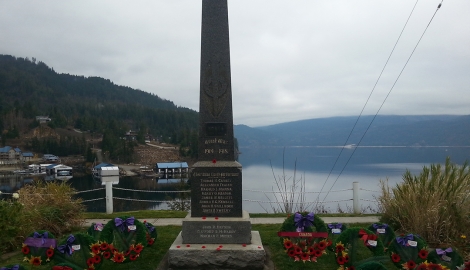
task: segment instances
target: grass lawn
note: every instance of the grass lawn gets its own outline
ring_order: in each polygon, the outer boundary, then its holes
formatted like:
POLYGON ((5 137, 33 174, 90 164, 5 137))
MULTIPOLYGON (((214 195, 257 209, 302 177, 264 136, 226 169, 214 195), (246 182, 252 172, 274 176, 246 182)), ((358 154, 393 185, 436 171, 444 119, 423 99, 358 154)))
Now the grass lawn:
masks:
MULTIPOLYGON (((271 258, 273 261, 276 269, 319 269, 330 270, 339 268, 335 260, 334 252, 329 251, 317 260, 319 262, 296 262, 287 256, 277 234, 280 227, 279 223, 272 225, 253 225, 253 230, 260 232, 263 244, 271 253, 271 258)), ((157 228, 158 234, 158 238, 156 242, 153 246, 145 248, 142 252, 140 257, 134 262, 118 264, 108 260, 103 263, 101 269, 126 270, 130 269, 153 270, 157 267, 160 262, 178 234, 181 230, 181 226, 163 226, 157 228)), ((32 268, 27 262, 23 262, 24 255, 21 252, 16 255, 6 260, 0 261, 0 266, 12 264, 20 264, 28 269, 43 270, 52 268, 49 264, 32 268)), ((365 248, 359 250, 358 257, 362 258, 366 258, 370 255, 370 251, 365 248)), ((389 269, 396 268, 387 259, 385 266, 389 269)), ((357 224, 354 226, 367 226, 371 224, 357 224)))

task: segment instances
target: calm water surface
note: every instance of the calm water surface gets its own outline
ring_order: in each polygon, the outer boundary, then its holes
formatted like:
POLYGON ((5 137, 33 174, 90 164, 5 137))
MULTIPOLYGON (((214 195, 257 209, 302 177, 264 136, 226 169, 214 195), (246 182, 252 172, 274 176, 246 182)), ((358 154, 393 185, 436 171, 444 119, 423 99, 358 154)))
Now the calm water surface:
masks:
MULTIPOLYGON (((375 198, 381 193, 378 193, 380 180, 387 180, 390 187, 400 183, 404 172, 409 169, 413 174, 419 174, 424 166, 445 162, 446 157, 450 157, 453 163, 462 164, 466 160, 470 160, 470 147, 429 147, 425 148, 399 147, 361 147, 349 149, 343 149, 339 147, 292 147, 288 148, 241 148, 241 154, 239 160, 243 167, 243 189, 244 209, 252 213, 263 212, 273 212, 274 205, 266 202, 276 202, 275 194, 279 197, 278 189, 275 179, 285 179, 289 188, 293 179, 304 180, 305 202, 327 201, 321 204, 327 212, 351 211, 352 205, 352 190, 342 191, 338 190, 352 189, 353 182, 359 182, 360 188, 361 208, 370 210, 376 209, 375 198)), ((134 190, 170 191, 175 190, 175 185, 163 180, 122 177, 116 187, 130 190, 113 190, 113 196, 130 200, 115 199, 114 211, 149 209, 166 209, 166 203, 144 202, 137 200, 164 201, 175 194, 169 193, 139 192, 134 190)), ((99 189, 95 191, 81 193, 77 195, 85 200, 91 200, 105 197, 105 192, 100 182, 95 180, 90 176, 76 177, 68 181, 75 189, 82 191, 99 189)), ((12 176, 0 178, 0 191, 5 192, 13 192, 33 179, 23 177, 12 176)), ((88 211, 105 212, 106 208, 104 199, 85 203, 88 211)))

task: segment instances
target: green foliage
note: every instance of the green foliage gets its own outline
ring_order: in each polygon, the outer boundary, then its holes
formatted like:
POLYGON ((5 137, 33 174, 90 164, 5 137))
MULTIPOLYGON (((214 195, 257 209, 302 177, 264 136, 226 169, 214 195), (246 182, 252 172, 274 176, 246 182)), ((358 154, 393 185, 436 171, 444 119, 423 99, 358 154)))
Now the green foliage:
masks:
POLYGON ((460 166, 452 164, 448 157, 444 166, 432 164, 429 168, 425 166, 419 176, 414 176, 408 170, 403 176, 403 182, 398 184, 395 188, 390 188, 385 181, 381 181, 382 193, 379 199, 383 222, 390 224, 404 231, 410 231, 420 235, 431 244, 435 245, 442 242, 456 241, 463 234, 468 231, 470 224, 470 200, 469 196, 470 190, 470 170, 467 162, 460 166))
POLYGON ((0 239, 0 253, 10 251, 16 248, 21 244, 24 239, 22 235, 24 236, 29 229, 28 224, 25 224, 26 219, 23 213, 23 207, 20 203, 16 201, 4 200, 0 200, 0 230, 2 233, 0 239))
MULTIPOLYGON (((139 130, 138 141, 143 144, 144 136, 148 133, 168 143, 170 136, 176 145, 184 142, 184 136, 179 136, 188 130, 195 134, 198 124, 198 113, 186 108, 178 107, 172 102, 143 91, 116 85, 109 80, 96 77, 88 77, 65 74, 58 74, 44 63, 0 54, 0 87, 2 94, 0 101, 0 123, 5 126, 0 128, 0 133, 5 129, 10 130, 14 128, 6 125, 6 123, 26 122, 16 128, 21 135, 37 124, 33 117, 37 115, 47 115, 53 120, 47 123, 52 128, 63 128, 69 126, 101 134, 107 130, 111 132, 118 138, 123 136, 126 129, 139 130)), ((113 158, 126 159, 130 145, 125 145, 112 141, 111 145, 119 147, 118 153, 109 153, 113 158)), ((17 137, 15 131, 7 136, 17 137)), ((188 156, 192 156, 197 152, 191 151, 188 156)))
POLYGON ((58 156, 77 155, 85 155, 87 147, 87 143, 84 138, 70 137, 65 136, 58 139, 54 137, 52 138, 45 138, 40 140, 34 136, 31 140, 27 145, 27 149, 28 148, 35 152, 46 153, 53 153, 58 156))
POLYGON ((72 198, 73 194, 76 191, 64 182, 57 183, 55 182, 46 182, 36 181, 31 185, 23 186, 18 192, 20 195, 19 202, 24 205, 24 215, 28 217, 28 221, 25 226, 33 227, 36 230, 46 230, 51 232, 56 235, 62 235, 70 232, 78 228, 83 224, 84 220, 82 216, 85 208, 81 203, 81 199, 76 200, 72 198))

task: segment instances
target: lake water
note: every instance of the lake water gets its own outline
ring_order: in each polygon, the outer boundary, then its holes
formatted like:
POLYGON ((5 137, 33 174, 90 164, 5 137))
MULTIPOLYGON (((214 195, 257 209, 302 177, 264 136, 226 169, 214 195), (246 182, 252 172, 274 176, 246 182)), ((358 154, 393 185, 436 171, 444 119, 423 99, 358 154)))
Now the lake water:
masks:
MULTIPOLYGON (((408 169, 414 174, 419 174, 424 166, 445 162, 446 157, 451 157, 451 161, 456 164, 462 164, 466 160, 470 160, 470 147, 361 147, 346 149, 338 147, 290 147, 288 148, 240 148, 241 153, 239 160, 243 167, 243 203, 244 209, 252 213, 271 212, 276 205, 268 202, 276 202, 275 195, 280 196, 278 188, 275 182, 275 178, 280 179, 285 175, 289 186, 293 178, 305 180, 305 202, 327 201, 321 205, 327 212, 352 211, 352 188, 353 182, 359 182, 360 189, 361 208, 367 211, 376 211, 375 197, 380 195, 379 190, 379 181, 388 179, 389 185, 394 186, 401 181, 403 173, 408 169)), ((129 190, 113 190, 114 197, 124 198, 115 200, 114 211, 149 209, 166 209, 166 203, 145 202, 145 200, 154 201, 165 201, 173 193, 140 192, 131 190, 165 191, 175 190, 174 184, 168 184, 166 180, 144 179, 133 177, 122 177, 116 187, 129 190)), ((80 191, 97 190, 89 192, 80 193, 78 196, 85 200, 101 199, 85 203, 88 211, 105 212, 105 192, 101 183, 88 176, 83 177, 75 177, 67 182, 80 191)), ((13 192, 33 179, 21 177, 0 177, 0 188, 1 192, 13 192)))
MULTIPOLYGON (((353 182, 358 182, 360 189, 361 209, 370 212, 376 211, 377 205, 374 201, 380 194, 380 180, 387 180, 390 187, 402 182, 402 175, 407 169, 414 174, 419 174, 424 166, 445 162, 446 157, 450 157, 453 163, 462 164, 466 160, 470 160, 470 147, 359 147, 355 148, 327 147, 291 147, 287 148, 263 148, 257 149, 241 148, 240 162, 243 166, 243 189, 270 191, 279 191, 274 178, 283 180, 283 175, 292 180, 295 172, 297 179, 305 179, 305 202, 327 201, 322 206, 327 212, 352 211, 352 191, 353 182), (325 193, 312 193, 321 191, 325 193), (351 190, 339 192, 346 189, 351 190)), ((263 203, 245 201, 243 206, 251 212, 272 212, 272 206, 277 206, 264 201, 276 201, 274 194, 280 198, 278 193, 263 193, 251 191, 244 191, 243 199, 258 201, 263 201, 263 203)))

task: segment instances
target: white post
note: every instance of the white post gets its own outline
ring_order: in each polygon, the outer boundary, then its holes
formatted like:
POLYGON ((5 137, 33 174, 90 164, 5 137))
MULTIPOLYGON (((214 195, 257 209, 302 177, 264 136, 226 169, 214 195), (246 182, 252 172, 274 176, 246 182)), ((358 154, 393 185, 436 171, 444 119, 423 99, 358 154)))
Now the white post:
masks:
POLYGON ((354 214, 360 214, 359 194, 359 182, 353 182, 353 210, 354 214))
POLYGON ((106 194, 106 213, 108 214, 112 214, 113 212, 113 199, 112 186, 113 182, 111 181, 107 181, 105 182, 106 194))

